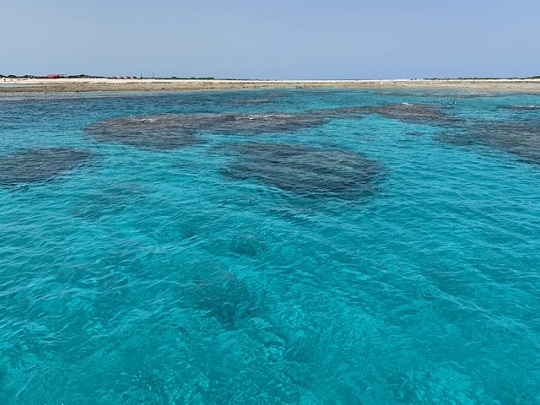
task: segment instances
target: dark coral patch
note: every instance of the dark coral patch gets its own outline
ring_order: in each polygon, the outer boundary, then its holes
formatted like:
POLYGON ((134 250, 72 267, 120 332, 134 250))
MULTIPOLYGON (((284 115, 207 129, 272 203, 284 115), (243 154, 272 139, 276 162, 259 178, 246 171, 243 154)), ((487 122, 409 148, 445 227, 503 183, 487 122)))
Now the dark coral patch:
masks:
POLYGON ((268 113, 244 114, 224 114, 216 125, 209 129, 211 132, 228 134, 243 133, 252 133, 257 134, 296 131, 305 128, 321 125, 325 122, 323 117, 301 113, 282 113, 270 112, 268 113))
POLYGON ((106 120, 93 124, 86 128, 86 132, 99 141, 106 142, 116 142, 138 147, 162 150, 179 148, 196 144, 199 142, 198 138, 194 135, 194 131, 198 129, 203 123, 212 118, 212 114, 204 114, 190 115, 179 121, 178 114, 155 114, 153 115, 131 116, 106 120))
POLYGON ((373 160, 351 151, 340 149, 325 149, 285 143, 251 143, 234 145, 238 159, 230 165, 226 173, 230 178, 241 179, 254 178, 269 186, 273 186, 288 192, 314 197, 334 196, 344 198, 352 198, 374 193, 377 189, 376 184, 380 177, 381 169, 379 164, 373 160))
POLYGON ((164 150, 190 146, 201 142, 196 133, 205 131, 223 134, 241 134, 245 133, 256 134, 295 131, 303 128, 324 124, 324 119, 319 116, 297 113, 272 113, 242 114, 235 113, 221 114, 204 113, 198 114, 162 114, 122 117, 103 121, 93 124, 86 128, 87 133, 99 141, 108 142, 116 142, 138 147, 164 150))
POLYGON ((309 114, 323 118, 332 119, 359 119, 366 115, 374 113, 371 106, 358 106, 356 107, 347 107, 331 108, 310 110, 309 114))
POLYGON ((412 123, 425 123, 429 124, 438 123, 447 123, 456 119, 450 116, 444 112, 442 107, 434 106, 430 104, 416 103, 399 103, 397 104, 390 104, 380 107, 370 107, 371 111, 386 117, 400 120, 412 123))
POLYGON ((512 110, 520 110, 529 111, 536 110, 540 110, 540 105, 534 105, 530 104, 532 105, 516 105, 502 106, 501 108, 512 110))
POLYGON ((246 284, 229 271, 217 268, 219 269, 208 269, 204 277, 195 277, 192 282, 187 285, 184 294, 193 301, 194 307, 207 313, 207 314, 216 318, 225 325, 234 326, 236 322, 249 316, 254 309, 256 304, 254 296, 250 292, 246 284))
POLYGON ((327 118, 350 119, 361 118, 364 116, 372 114, 378 114, 388 118, 400 120, 406 122, 433 125, 442 125, 458 121, 459 119, 446 113, 444 107, 421 103, 394 103, 381 106, 368 106, 344 107, 329 109, 321 109, 309 111, 311 114, 321 116, 327 118))
POLYGON ((73 169, 90 158, 92 154, 91 150, 66 147, 43 147, 41 148, 32 148, 9 154, 0 156, 0 184, 5 185, 13 185, 45 181, 60 175, 68 171, 73 169))
POLYGON ((252 99, 239 99, 231 101, 232 104, 248 105, 255 104, 269 104, 273 102, 273 100, 272 99, 264 98, 254 98, 252 99))
POLYGON ((233 253, 244 256, 253 257, 257 256, 260 252, 264 250, 264 243, 258 238, 254 235, 250 234, 242 234, 244 233, 235 235, 230 244, 230 249, 233 253))
POLYGON ((445 132, 436 136, 439 140, 461 146, 481 145, 506 152, 515 155, 521 160, 531 163, 540 164, 540 124, 512 122, 500 121, 502 122, 477 120, 470 120, 463 123, 451 132, 445 132))

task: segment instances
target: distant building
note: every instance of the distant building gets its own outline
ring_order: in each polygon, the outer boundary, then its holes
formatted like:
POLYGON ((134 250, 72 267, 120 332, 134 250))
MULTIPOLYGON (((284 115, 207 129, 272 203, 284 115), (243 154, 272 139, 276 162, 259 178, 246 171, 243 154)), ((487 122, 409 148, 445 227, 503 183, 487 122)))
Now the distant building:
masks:
POLYGON ((48 74, 47 77, 47 78, 51 79, 62 78, 64 78, 68 76, 65 74, 48 74))

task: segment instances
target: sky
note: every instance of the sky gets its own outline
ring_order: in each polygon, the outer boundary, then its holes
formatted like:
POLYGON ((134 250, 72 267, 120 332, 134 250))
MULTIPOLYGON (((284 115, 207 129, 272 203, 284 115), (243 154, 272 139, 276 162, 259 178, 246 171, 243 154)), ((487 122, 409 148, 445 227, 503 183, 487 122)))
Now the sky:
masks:
POLYGON ((54 0, 15 0, 3 2, 0 8, 0 74, 39 75, 54 73, 111 76, 248 78, 259 79, 367 79, 457 77, 522 77, 540 75, 540 0, 279 0, 185 0, 54 0))

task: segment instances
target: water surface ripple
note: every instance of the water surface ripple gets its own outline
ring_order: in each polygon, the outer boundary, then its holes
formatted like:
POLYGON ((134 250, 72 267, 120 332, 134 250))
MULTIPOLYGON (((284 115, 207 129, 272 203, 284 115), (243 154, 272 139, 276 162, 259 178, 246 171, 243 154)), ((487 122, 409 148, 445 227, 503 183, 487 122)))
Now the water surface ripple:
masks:
POLYGON ((0 96, 0 404, 17 404, 343 403, 540 404, 540 193, 539 138, 540 116, 540 95, 413 91, 311 90, 296 89, 173 93, 0 96))

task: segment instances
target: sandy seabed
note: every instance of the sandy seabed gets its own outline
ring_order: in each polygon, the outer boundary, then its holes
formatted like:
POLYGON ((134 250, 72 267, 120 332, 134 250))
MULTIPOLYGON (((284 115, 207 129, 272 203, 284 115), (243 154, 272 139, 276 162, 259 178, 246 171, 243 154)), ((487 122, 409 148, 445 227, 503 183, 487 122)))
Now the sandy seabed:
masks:
POLYGON ((100 91, 161 91, 184 90, 206 90, 254 88, 375 88, 413 89, 418 88, 445 89, 480 91, 513 91, 540 92, 540 79, 505 79, 483 80, 415 80, 411 79, 381 80, 218 80, 132 79, 87 78, 81 79, 62 78, 58 79, 10 79, 0 80, 0 93, 49 92, 77 92, 100 91))

